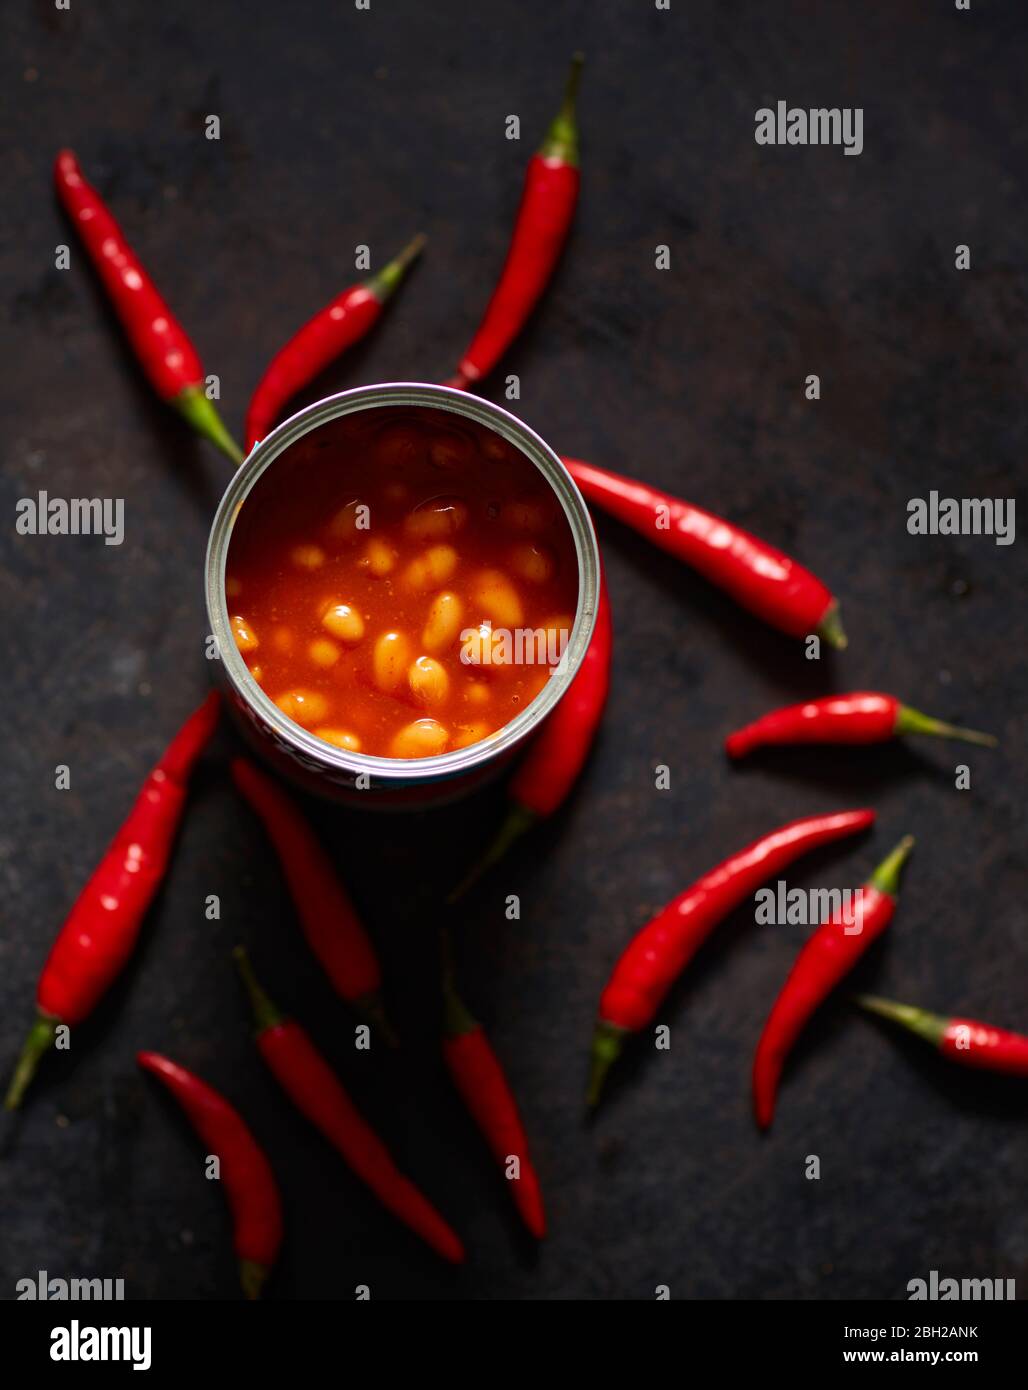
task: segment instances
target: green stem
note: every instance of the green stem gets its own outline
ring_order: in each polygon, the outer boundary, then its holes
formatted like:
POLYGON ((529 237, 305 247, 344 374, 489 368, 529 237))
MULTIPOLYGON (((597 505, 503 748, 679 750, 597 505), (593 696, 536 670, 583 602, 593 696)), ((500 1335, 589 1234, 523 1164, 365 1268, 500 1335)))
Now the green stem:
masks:
POLYGON ((571 167, 578 167, 579 161, 578 134, 576 109, 577 93, 584 57, 581 52, 576 52, 572 58, 563 98, 559 112, 550 125, 537 152, 541 158, 557 160, 571 167))
POLYGON ((451 932, 444 927, 440 933, 441 972, 443 999, 443 1037, 450 1039, 459 1037, 475 1031, 480 1025, 467 1008, 457 991, 451 932))
POLYGON ((284 1021, 284 1016, 267 994, 257 980, 245 948, 237 946, 232 953, 250 1002, 258 1035, 284 1021))
POLYGON ((897 897, 901 872, 916 842, 912 836, 906 836, 891 853, 875 870, 869 880, 869 885, 882 893, 893 897, 897 897))
POLYGON ((426 243, 426 238, 424 234, 419 233, 405 246, 401 252, 380 271, 365 281, 365 286, 381 303, 388 299, 400 283, 408 267, 418 256, 426 243))
POLYGON ((256 1300, 260 1298, 262 1290, 270 1272, 265 1266, 256 1261, 242 1258, 239 1263, 240 1280, 244 1295, 247 1300, 256 1300))
POLYGON ((58 1020, 40 1014, 33 1024, 19 1056, 4 1102, 4 1108, 9 1111, 17 1109, 45 1054, 54 1043, 58 1020))
POLYGON ((848 640, 842 625, 838 604, 834 599, 825 612, 816 631, 818 635, 832 647, 837 650, 844 650, 848 645, 848 640))
POLYGON ((515 842, 535 824, 537 818, 535 813, 514 802, 498 833, 483 857, 478 860, 460 882, 447 896, 446 903, 451 906, 464 896, 467 892, 489 868, 503 857, 511 846, 515 842))
POLYGON ((955 739, 978 745, 996 747, 999 739, 989 734, 953 725, 926 715, 919 711, 901 704, 896 719, 895 734, 922 734, 938 737, 955 739))
POLYGON ((608 1072, 621 1053, 626 1035, 625 1030, 602 1020, 596 1024, 592 1043, 590 1077, 587 1095, 587 1104, 591 1109, 597 1105, 608 1072))
POLYGON ((196 431, 211 442, 230 458, 237 466, 244 461, 243 452, 229 433, 216 409, 199 386, 185 388, 171 402, 196 431))
POLYGON ((940 1046, 949 1026, 946 1018, 922 1009, 875 996, 862 995, 856 997, 855 1002, 864 1009, 899 1024, 936 1047, 940 1046))

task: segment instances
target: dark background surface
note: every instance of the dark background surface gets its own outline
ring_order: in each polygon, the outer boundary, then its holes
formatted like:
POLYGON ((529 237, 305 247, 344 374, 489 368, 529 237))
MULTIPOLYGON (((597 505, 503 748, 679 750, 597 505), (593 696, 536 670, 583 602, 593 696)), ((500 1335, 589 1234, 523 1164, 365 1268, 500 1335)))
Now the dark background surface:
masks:
POLYGON ((50 163, 60 145, 73 145, 221 383, 227 421, 239 433, 249 391, 284 336, 353 278, 353 246, 367 241, 377 266, 420 227, 430 249, 374 337, 327 373, 307 398, 370 381, 448 376, 477 321, 503 256, 527 158, 555 107, 570 50, 584 48, 582 194, 575 232, 551 292, 503 367, 521 376, 520 414, 558 449, 649 479, 727 515, 807 562, 841 597, 851 648, 817 664, 616 523, 599 522, 618 630, 613 688, 599 745, 572 803, 467 904, 463 978, 521 1097, 553 1229, 538 1253, 521 1233, 497 1172, 444 1078, 436 1050, 435 931, 443 891, 497 823, 502 790, 454 809, 387 821, 312 806, 378 942, 406 1046, 399 1060, 353 1053, 350 1020, 307 953, 261 831, 226 783, 227 730, 200 776, 171 871, 132 966, 66 1055, 47 1060, 0 1175, 0 1297, 33 1274, 124 1277, 129 1298, 235 1298, 228 1218, 187 1127, 132 1061, 137 1047, 163 1049, 222 1088, 248 1115, 282 1179, 289 1231, 272 1297, 347 1297, 362 1282, 379 1298, 649 1298, 661 1283, 676 1297, 901 1297, 915 1276, 1014 1277, 1028 1291, 1028 1139, 1023 1085, 962 1073, 834 1001, 822 1011, 786 1075, 773 1133, 760 1138, 749 1114, 749 1066, 762 1022, 805 931, 755 926, 748 907, 724 924, 659 1015, 673 1025, 671 1052, 633 1048, 593 1126, 581 1119, 588 1043, 598 993, 627 935, 691 879, 738 846, 791 817, 866 802, 881 815, 872 838, 803 862, 790 885, 853 887, 905 831, 920 839, 897 920, 859 979, 899 998, 1026 1029, 1024 544, 906 534, 910 496, 1014 496, 1025 451, 1025 9, 1016 3, 776 4, 468 4, 374 1, 370 13, 304 0, 247 11, 225 0, 142 8, 124 1, 62 13, 43 0, 7 14, 3 168, 8 180, 0 285, 6 334, 2 490, 4 697, 0 1053, 14 1058, 49 942, 167 738, 206 688, 201 556, 227 465, 149 395, 51 192, 50 163), (383 1211, 280 1094, 254 1054, 228 951, 241 938, 282 1003, 306 1022, 408 1169, 468 1242, 468 1267, 451 1272, 383 1211), (1000 753, 937 744, 770 756, 733 771, 719 752, 724 733, 775 703, 859 686, 891 690, 930 712, 997 731, 1000 753), (777 101, 865 108, 865 152, 756 146, 754 110, 777 101), (125 498, 127 541, 14 536, 14 504, 37 492, 125 498), (57 243, 73 242, 71 271, 53 270, 57 243), (503 920, 506 893, 522 895, 522 921, 503 920), (955 244, 971 245, 972 271, 954 271, 955 244), (502 138, 507 114, 521 115, 521 144, 502 138), (803 399, 806 373, 821 374, 822 400, 803 399), (654 271, 655 244, 671 245, 672 270, 654 271), (973 789, 954 790, 954 765, 968 762, 973 789), (56 764, 71 766, 72 790, 53 790, 56 764), (203 138, 206 114, 221 116, 220 143, 203 138), (656 764, 671 767, 671 790, 654 790, 656 764), (821 1157, 821 1181, 803 1178, 808 1154, 821 1157), (221 921, 203 915, 209 893, 221 895, 221 921))

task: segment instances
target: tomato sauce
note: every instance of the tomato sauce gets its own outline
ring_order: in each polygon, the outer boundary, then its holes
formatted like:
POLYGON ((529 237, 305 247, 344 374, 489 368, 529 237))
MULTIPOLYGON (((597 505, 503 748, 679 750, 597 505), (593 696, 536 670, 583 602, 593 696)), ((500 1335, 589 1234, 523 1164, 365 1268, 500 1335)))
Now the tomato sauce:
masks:
POLYGON ((396 758, 428 757, 483 740, 514 718, 541 692, 570 635, 579 596, 574 541, 562 508, 545 479, 515 447, 475 423, 440 410, 379 408, 333 420, 294 444, 260 480, 242 506, 233 531, 226 572, 226 598, 233 634, 253 678, 289 717, 326 741, 351 751, 396 758))

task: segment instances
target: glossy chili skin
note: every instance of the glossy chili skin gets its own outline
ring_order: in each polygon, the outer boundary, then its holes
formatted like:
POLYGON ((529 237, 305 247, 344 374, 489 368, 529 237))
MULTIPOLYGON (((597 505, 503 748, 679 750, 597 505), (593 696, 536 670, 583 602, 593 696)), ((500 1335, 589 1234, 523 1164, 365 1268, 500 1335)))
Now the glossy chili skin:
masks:
POLYGON ((263 824, 279 858, 306 940, 338 994, 388 1033, 381 1002, 382 976, 378 959, 366 929, 329 858, 297 805, 281 787, 245 759, 235 758, 230 766, 234 783, 263 824))
POLYGON ((181 410, 191 424, 238 463, 243 456, 223 426, 214 407, 204 394, 205 372, 195 347, 172 313, 97 191, 86 181, 74 152, 63 149, 56 158, 54 169, 56 191, 100 277, 139 362, 159 397, 181 410))
POLYGON ((380 272, 361 283, 348 288, 326 305, 300 328, 275 355, 253 393, 246 419, 245 450, 247 454, 274 426, 286 403, 307 385, 339 355, 366 335, 381 316, 384 305, 401 280, 408 266, 421 250, 425 239, 419 235, 380 272))
POLYGON ((29 1038, 5 1104, 15 1108, 42 1055, 52 1042, 57 1023, 76 1025, 88 1017, 119 974, 134 951, 149 905, 163 881, 186 800, 190 774, 216 729, 220 710, 220 698, 213 691, 185 722, 146 779, 129 814, 77 898, 48 955, 36 990, 39 1018, 29 1038))
POLYGON ((684 562, 729 594, 737 603, 774 628, 795 638, 818 634, 836 648, 846 645, 834 596, 824 584, 795 560, 726 520, 640 482, 578 460, 565 458, 564 462, 586 498, 684 562))
POLYGON ((620 957, 601 996, 594 1041, 589 1103, 596 1104, 607 1070, 620 1053, 626 1033, 638 1031, 651 1022, 671 986, 716 925, 766 880, 776 875, 802 855, 831 842, 867 829, 875 819, 874 811, 863 809, 805 818, 785 824, 731 856, 688 887, 637 932, 620 957))
POLYGON ((776 709, 728 736, 724 747, 731 758, 741 758, 760 746, 810 743, 867 744, 883 742, 905 733, 921 733, 953 738, 988 746, 997 742, 991 736, 951 725, 925 715, 903 704, 894 696, 877 692, 854 692, 826 697, 776 709))
POLYGON ((392 1214, 402 1221, 443 1258, 455 1264, 464 1261, 464 1250, 459 1238, 412 1182, 400 1171, 384 1143, 364 1119, 332 1069, 304 1029, 297 1022, 282 1015, 257 982, 242 949, 235 954, 252 1003, 258 1030, 256 1037, 258 1050, 277 1081, 303 1115, 315 1126, 392 1214))
POLYGON ((947 1058, 963 1066, 1028 1078, 1028 1036, 1004 1030, 978 1020, 957 1016, 943 1016, 912 1006, 865 995, 857 1000, 864 1008, 898 1023, 930 1043, 947 1058))
POLYGON ((819 926, 802 947, 765 1024, 754 1058, 753 1075, 754 1112, 759 1127, 766 1130, 772 1122, 779 1081, 787 1058, 811 1016, 887 928, 895 913, 900 871, 914 843, 908 837, 896 849, 861 889, 859 932, 839 911, 819 926))
POLYGON ((144 1051, 137 1054, 137 1063, 161 1082, 180 1105, 210 1155, 219 1157, 220 1177, 233 1219, 235 1251, 240 1261, 241 1280, 246 1297, 255 1299, 276 1261, 283 1237, 282 1207, 279 1191, 270 1163, 240 1114, 223 1096, 197 1076, 160 1054, 144 1051))
POLYGON ((537 1240, 546 1235, 546 1221, 539 1178, 530 1158, 528 1140, 515 1098, 498 1057, 480 1023, 470 1015, 457 995, 451 971, 444 973, 444 1018, 443 1057, 450 1076, 467 1109, 497 1162, 505 1172, 511 1159, 517 1158, 519 1177, 508 1179, 513 1200, 526 1227, 537 1240))
POLYGON ((450 384, 462 387, 478 382, 492 370, 523 327, 550 280, 570 230, 579 194, 578 139, 575 102, 582 58, 576 54, 560 113, 552 124, 540 149, 529 162, 522 197, 503 270, 482 320, 450 384))
POLYGON ((507 787, 511 806, 506 820, 487 851, 446 899, 451 905, 469 889, 487 869, 500 860, 512 843, 539 821, 553 815, 568 797, 584 766, 593 743, 608 698, 613 639, 610 604, 601 563, 596 619, 590 644, 570 687, 535 736, 507 787))

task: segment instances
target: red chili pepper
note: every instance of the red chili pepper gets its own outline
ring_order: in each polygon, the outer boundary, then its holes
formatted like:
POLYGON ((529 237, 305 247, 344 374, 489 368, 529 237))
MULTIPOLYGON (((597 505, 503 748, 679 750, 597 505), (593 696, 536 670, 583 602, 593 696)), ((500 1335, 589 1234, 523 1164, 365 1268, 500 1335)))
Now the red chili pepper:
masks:
POLYGON ((813 1013, 855 965, 890 923, 894 915, 901 871, 915 843, 908 835, 878 867, 862 888, 858 920, 847 923, 844 911, 834 912, 825 923, 820 925, 802 947, 767 1020, 756 1051, 753 1072, 753 1091, 756 1121, 763 1130, 772 1122, 778 1084, 788 1055, 813 1013))
POLYGON ((508 797, 512 804, 507 817, 489 849, 447 898, 452 906, 486 870, 498 861, 515 841, 539 821, 553 815, 567 798, 588 757, 608 696, 612 647, 612 627, 609 599, 601 565, 596 621, 589 647, 569 689, 541 727, 508 786, 508 797))
POLYGON ((792 558, 722 518, 643 483, 571 458, 562 460, 588 500, 630 526, 660 548, 676 556, 726 592, 735 602, 778 630, 797 638, 816 633, 839 650, 848 644, 840 620, 837 601, 824 584, 792 558))
POLYGON ((596 1105, 607 1072, 621 1052, 627 1033, 637 1032, 650 1023, 672 985, 717 924, 765 881, 806 853, 841 838, 863 831, 875 821, 873 810, 852 810, 800 819, 781 826, 722 862, 683 891, 637 932, 620 957, 601 996, 593 1042, 588 1104, 596 1105))
POLYGON ((862 1008, 898 1023, 930 1043, 947 1058, 965 1066, 1028 1078, 1028 1036, 1006 1031, 974 1019, 941 1016, 920 1008, 873 996, 859 996, 856 1001, 862 1008))
POLYGON ((331 862, 299 808, 286 792, 245 759, 235 758, 230 765, 234 783, 261 821, 278 855, 306 940, 338 994, 380 1029, 385 1040, 394 1045, 396 1040, 383 1010, 381 969, 372 942, 331 862))
POLYGON ((449 385, 463 389, 486 376, 519 333, 552 276, 569 231, 578 198, 580 182, 576 98, 583 56, 574 54, 562 105, 527 169, 523 194, 502 274, 475 335, 449 385))
POLYGON ((253 1007, 258 1051, 281 1086, 303 1115, 326 1137, 358 1177, 370 1188, 389 1211, 408 1226, 445 1259, 456 1264, 464 1261, 464 1250, 460 1240, 431 1204, 398 1168, 385 1145, 360 1114, 347 1092, 306 1031, 296 1021, 284 1017, 256 980, 245 951, 239 947, 233 952, 253 1007))
POLYGON ((420 233, 381 271, 362 282, 346 289, 304 324, 273 358, 253 394, 246 418, 246 452, 269 433, 286 403, 344 351, 367 334, 380 317, 384 306, 401 281, 407 268, 420 252, 427 240, 420 233))
POLYGON ((178 1102, 210 1154, 219 1157, 220 1172, 234 1224, 234 1248, 240 1262, 241 1283, 246 1297, 256 1300, 277 1258, 283 1235, 282 1207, 278 1187, 269 1161, 239 1112, 216 1090, 189 1071, 156 1052, 138 1052, 137 1063, 161 1081, 178 1102))
POLYGON ((38 1015, 20 1055, 4 1103, 8 1111, 17 1108, 45 1052, 54 1042, 58 1024, 74 1026, 86 1019, 132 955, 148 908, 163 880, 184 808, 191 771, 215 731, 220 709, 220 698, 212 692, 181 728, 143 784, 132 809, 73 906, 50 951, 37 990, 38 1015))
POLYGON ((512 1197, 526 1227, 539 1240, 546 1235, 546 1223, 539 1180, 530 1157, 527 1137, 516 1101, 498 1058, 481 1025, 469 1012, 458 995, 451 960, 448 932, 443 931, 443 990, 444 994, 443 1055, 449 1073, 471 1116, 511 1185, 512 1197), (512 1176, 509 1171, 513 1159, 517 1162, 517 1172, 512 1176))
POLYGON ((802 743, 840 743, 863 744, 882 742, 901 735, 915 733, 952 738, 986 746, 995 746, 997 741, 993 736, 942 722, 902 704, 893 696, 871 692, 858 692, 826 697, 776 709, 728 736, 724 745, 729 756, 739 759, 760 746, 802 743))
POLYGON ((56 158, 54 172, 57 195, 73 223, 106 289, 114 309, 149 380, 161 399, 177 408, 194 429, 217 446, 238 465, 244 458, 204 391, 204 371, 196 349, 158 291, 97 191, 85 180, 75 154, 63 149, 56 158))

